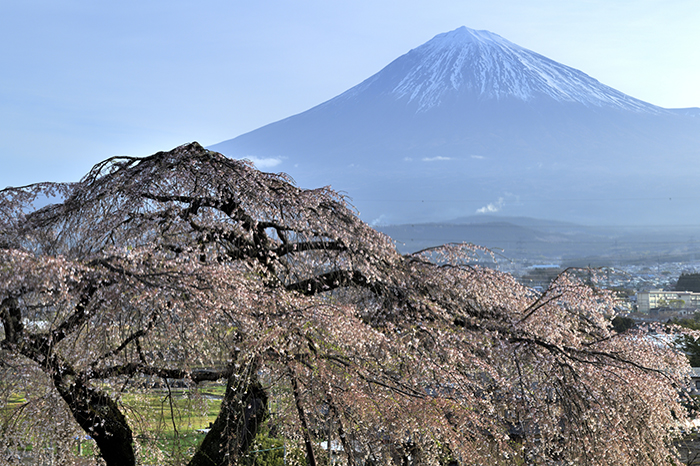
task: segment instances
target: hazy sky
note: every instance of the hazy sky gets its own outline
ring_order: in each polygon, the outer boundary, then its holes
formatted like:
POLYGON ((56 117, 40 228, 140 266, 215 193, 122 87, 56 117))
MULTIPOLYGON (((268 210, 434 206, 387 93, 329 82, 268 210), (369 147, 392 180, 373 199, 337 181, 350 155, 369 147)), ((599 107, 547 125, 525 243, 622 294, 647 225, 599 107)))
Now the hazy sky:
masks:
POLYGON ((211 0, 187 1, 3 0, 0 7, 0 187, 47 180, 66 181, 79 179, 94 163, 114 155, 146 155, 194 140, 208 146, 305 110, 340 93, 380 70, 394 59, 441 33, 462 26, 490 30, 517 44, 582 71, 627 94, 663 107, 700 107, 700 3, 696 0, 485 0, 355 0, 342 2, 327 0, 211 0))

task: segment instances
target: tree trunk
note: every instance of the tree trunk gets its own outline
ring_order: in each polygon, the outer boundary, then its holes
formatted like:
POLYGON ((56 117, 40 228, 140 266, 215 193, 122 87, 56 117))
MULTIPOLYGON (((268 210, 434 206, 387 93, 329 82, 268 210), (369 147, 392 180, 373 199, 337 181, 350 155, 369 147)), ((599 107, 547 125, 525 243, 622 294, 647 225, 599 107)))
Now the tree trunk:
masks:
POLYGON ((229 377, 225 394, 219 414, 197 451, 187 466, 220 466, 240 464, 240 460, 248 451, 267 413, 267 395, 257 378, 255 365, 247 377, 242 377, 238 374, 234 374, 229 377))
POLYGON ((102 457, 108 466, 131 466, 136 464, 133 442, 132 432, 124 416, 121 412, 116 402, 107 395, 77 382, 66 387, 58 377, 54 377, 55 386, 61 396, 68 405, 73 416, 78 423, 95 441, 102 457))

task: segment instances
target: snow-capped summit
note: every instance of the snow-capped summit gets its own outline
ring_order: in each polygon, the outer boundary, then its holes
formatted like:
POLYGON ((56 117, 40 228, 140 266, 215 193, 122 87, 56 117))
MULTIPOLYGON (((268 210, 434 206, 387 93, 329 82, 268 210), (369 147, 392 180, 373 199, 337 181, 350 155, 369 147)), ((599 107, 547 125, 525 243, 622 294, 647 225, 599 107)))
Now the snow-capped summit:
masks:
POLYGON ((381 86, 398 99, 405 99, 417 105, 419 111, 472 97, 480 100, 513 98, 525 101, 546 97, 562 102, 574 102, 589 106, 605 106, 637 111, 664 112, 661 108, 633 98, 601 83, 583 72, 556 62, 515 44, 492 32, 469 29, 463 26, 455 30, 437 35, 431 40, 400 57, 378 73, 341 96, 346 98, 366 91, 377 85, 381 86))
POLYGON ((700 109, 664 109, 628 96, 603 84, 588 75, 512 43, 494 33, 463 28, 438 35, 393 61, 379 72, 340 95, 306 111, 210 147, 229 156, 263 162, 293 176, 302 187, 330 185, 351 195, 365 220, 393 223, 442 220, 482 212, 584 222, 675 222, 700 215, 698 202, 682 201, 697 199, 696 173, 700 170, 700 109), (651 198, 667 201, 642 208, 633 203, 607 200, 651 198))

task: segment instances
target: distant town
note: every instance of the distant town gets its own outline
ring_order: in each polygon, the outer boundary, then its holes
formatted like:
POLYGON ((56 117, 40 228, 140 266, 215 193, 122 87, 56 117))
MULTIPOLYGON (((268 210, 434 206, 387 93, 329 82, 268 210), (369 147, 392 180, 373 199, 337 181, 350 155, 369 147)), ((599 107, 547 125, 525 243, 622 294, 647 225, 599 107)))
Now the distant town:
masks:
MULTIPOLYGON (((596 286, 618 292, 618 311, 638 320, 651 320, 666 321, 670 319, 692 315, 700 311, 700 261, 662 263, 651 265, 621 265, 613 267, 599 267, 588 269, 571 270, 578 275, 589 275, 596 286)), ((557 264, 530 264, 526 261, 510 262, 506 265, 499 265, 498 269, 508 269, 522 284, 539 291, 544 290, 559 274, 569 269, 557 264)))

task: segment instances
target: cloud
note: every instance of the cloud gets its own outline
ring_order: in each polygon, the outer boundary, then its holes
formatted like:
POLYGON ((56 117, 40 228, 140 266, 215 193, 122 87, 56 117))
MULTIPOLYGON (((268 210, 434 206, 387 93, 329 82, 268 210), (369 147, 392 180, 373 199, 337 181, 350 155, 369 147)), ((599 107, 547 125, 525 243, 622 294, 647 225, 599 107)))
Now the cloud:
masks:
POLYGON ((388 219, 387 215, 383 214, 382 213, 379 217, 373 220, 369 223, 371 227, 383 226, 388 225, 388 219))
POLYGON ((471 155, 471 158, 476 159, 485 159, 485 157, 480 155, 471 155))
POLYGON ((494 203, 490 203, 487 205, 476 210, 476 214, 493 213, 500 211, 505 205, 505 201, 503 197, 499 197, 499 199, 494 203))
POLYGON ((421 160, 425 162, 442 161, 447 161, 452 159, 449 157, 435 156, 437 157, 430 157, 424 158, 421 160))
POLYGON ((282 163, 282 159, 278 158, 259 158, 250 156, 245 158, 249 160, 254 164, 257 169, 262 169, 271 168, 276 166, 282 163))

